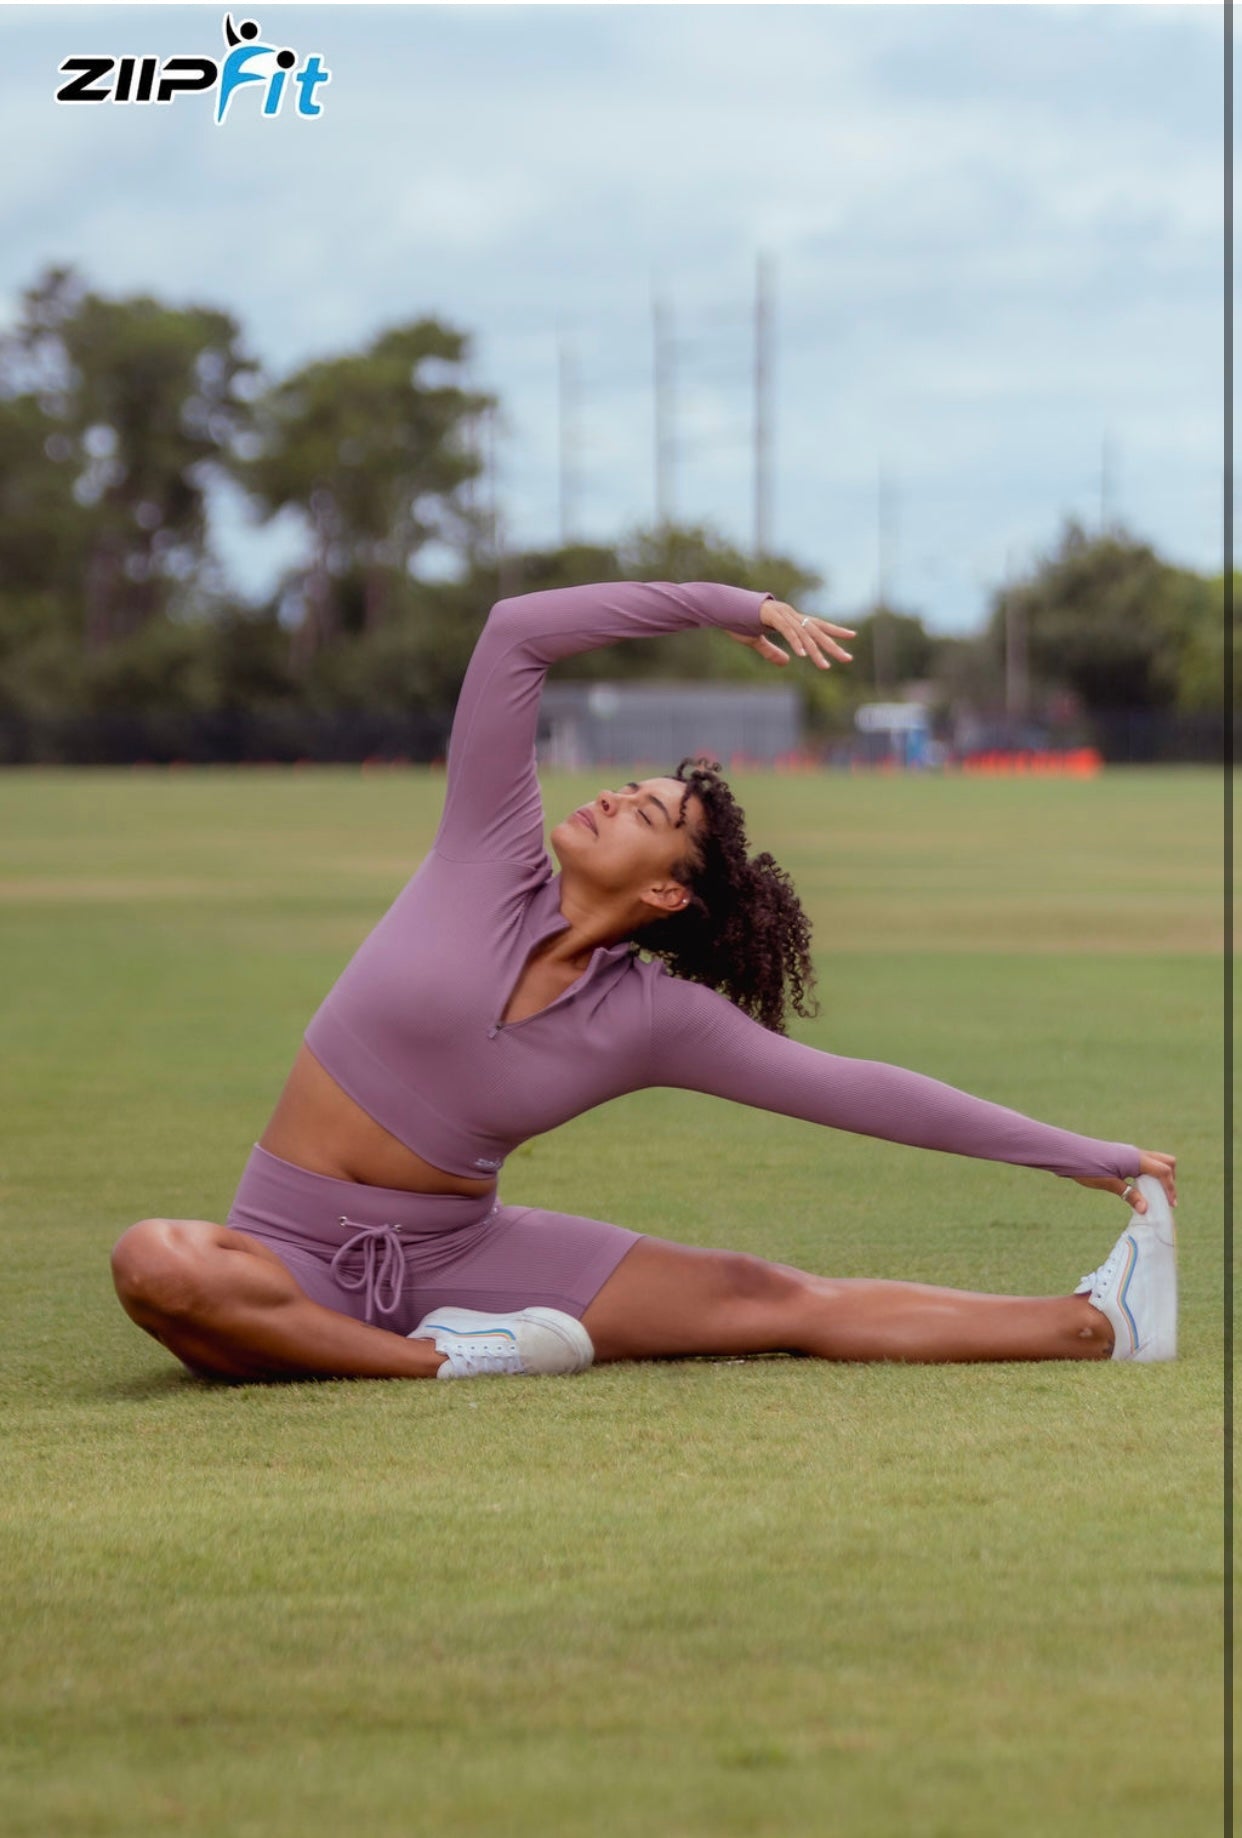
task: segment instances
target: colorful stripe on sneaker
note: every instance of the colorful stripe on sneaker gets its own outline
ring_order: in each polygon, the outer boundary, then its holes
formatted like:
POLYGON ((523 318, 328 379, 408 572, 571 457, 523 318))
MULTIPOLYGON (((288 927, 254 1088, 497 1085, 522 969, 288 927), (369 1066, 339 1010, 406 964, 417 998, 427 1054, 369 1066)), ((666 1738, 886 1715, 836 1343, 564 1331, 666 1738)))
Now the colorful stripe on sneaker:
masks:
POLYGON ((1131 1235, 1127 1235, 1126 1241, 1129 1248, 1126 1268, 1118 1290, 1118 1305, 1124 1314, 1129 1327, 1132 1343, 1132 1352, 1137 1352, 1139 1345, 1139 1337, 1136 1323, 1127 1302, 1127 1293, 1137 1263, 1138 1251, 1137 1240, 1131 1235))
POLYGON ((468 1342, 478 1339, 502 1338, 517 1346, 517 1338, 512 1330, 497 1326, 475 1329, 455 1328, 443 1323, 427 1322, 424 1330, 428 1334, 437 1332, 442 1333, 462 1342, 468 1342))

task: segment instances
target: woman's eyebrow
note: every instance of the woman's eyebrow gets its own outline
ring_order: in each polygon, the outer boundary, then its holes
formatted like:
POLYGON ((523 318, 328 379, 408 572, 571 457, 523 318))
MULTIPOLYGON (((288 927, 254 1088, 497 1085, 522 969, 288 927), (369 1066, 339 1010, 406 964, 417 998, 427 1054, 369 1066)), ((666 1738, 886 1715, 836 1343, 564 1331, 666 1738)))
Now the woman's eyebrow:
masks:
MULTIPOLYGON (((664 802, 654 793, 646 793, 646 797, 648 801, 653 803, 660 809, 666 820, 672 827, 672 819, 664 802)), ((631 781, 626 784, 625 789, 640 790, 639 782, 631 781)))

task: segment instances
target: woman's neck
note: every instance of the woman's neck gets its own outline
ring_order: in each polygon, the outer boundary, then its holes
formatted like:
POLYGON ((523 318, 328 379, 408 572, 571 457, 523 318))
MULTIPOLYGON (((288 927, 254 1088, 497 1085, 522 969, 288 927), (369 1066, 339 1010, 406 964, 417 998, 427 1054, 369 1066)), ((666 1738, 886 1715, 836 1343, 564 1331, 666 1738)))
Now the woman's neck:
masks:
POLYGON ((568 882, 563 873, 560 877, 560 911, 568 922, 568 929, 555 935, 548 943, 546 957, 549 962, 584 966, 596 949, 613 947, 630 939, 639 920, 634 909, 636 903, 628 896, 612 902, 603 900, 568 882))

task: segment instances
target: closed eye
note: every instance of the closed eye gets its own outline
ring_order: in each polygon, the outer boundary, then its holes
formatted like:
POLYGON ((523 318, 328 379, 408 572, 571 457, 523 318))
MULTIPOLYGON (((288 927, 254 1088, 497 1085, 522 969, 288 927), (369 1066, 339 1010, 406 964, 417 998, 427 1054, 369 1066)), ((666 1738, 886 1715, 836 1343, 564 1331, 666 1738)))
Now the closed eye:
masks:
MULTIPOLYGON (((671 819, 666 808, 660 799, 652 793, 647 795, 649 803, 654 804, 671 827, 671 819)), ((652 818, 640 808, 639 813, 650 828, 654 826, 652 818)), ((625 789, 636 792, 640 790, 639 784, 635 781, 631 781, 626 784, 625 789)))

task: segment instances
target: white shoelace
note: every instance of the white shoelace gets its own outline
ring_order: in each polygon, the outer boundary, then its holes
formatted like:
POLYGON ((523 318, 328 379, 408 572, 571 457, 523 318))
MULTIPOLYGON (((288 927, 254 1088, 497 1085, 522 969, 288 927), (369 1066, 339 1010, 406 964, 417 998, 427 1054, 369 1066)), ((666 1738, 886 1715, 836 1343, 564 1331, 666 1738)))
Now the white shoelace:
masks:
POLYGON ((524 1371, 516 1343, 498 1337, 474 1343, 454 1340, 449 1340, 438 1348, 444 1353, 454 1374, 460 1377, 519 1374, 524 1371))
POLYGON ((1090 1286, 1090 1294, 1093 1296, 1108 1285, 1113 1278, 1124 1254, 1124 1237, 1113 1249, 1103 1266, 1091 1273, 1086 1274, 1081 1280, 1077 1293, 1082 1293, 1085 1284, 1090 1286))

